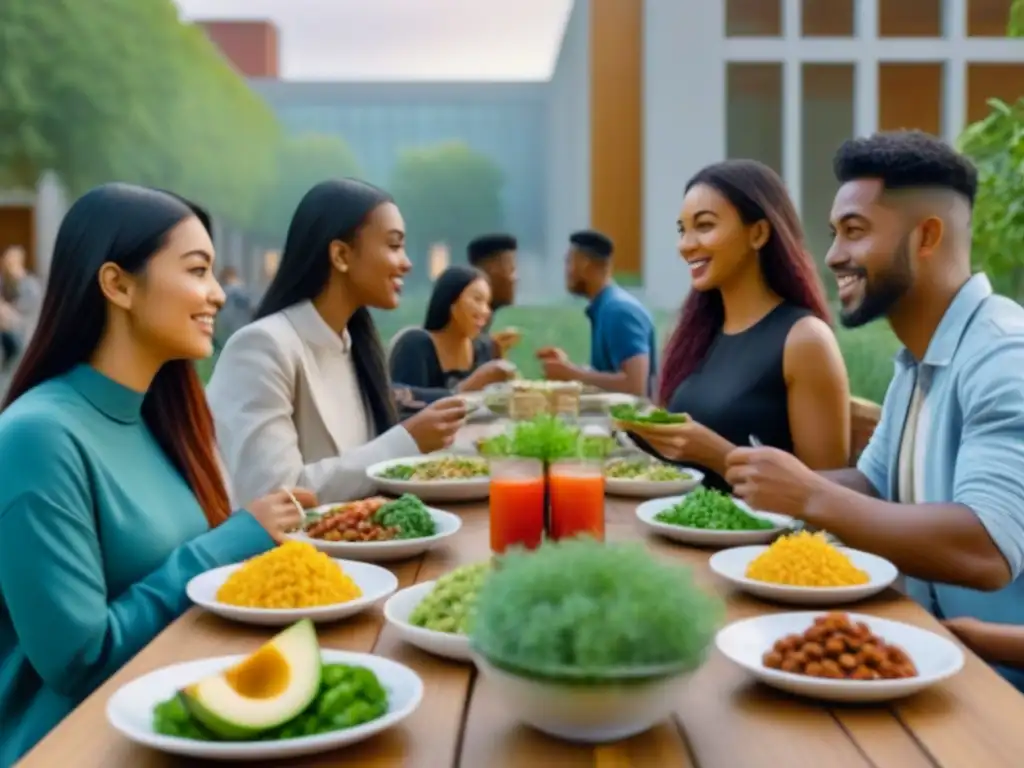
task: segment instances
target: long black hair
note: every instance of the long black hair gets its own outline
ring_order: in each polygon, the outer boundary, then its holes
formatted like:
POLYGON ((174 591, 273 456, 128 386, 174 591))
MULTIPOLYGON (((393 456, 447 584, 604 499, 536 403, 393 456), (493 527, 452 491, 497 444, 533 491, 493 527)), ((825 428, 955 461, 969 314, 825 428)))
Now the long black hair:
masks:
MULTIPOLYGON (((305 194, 292 217, 279 267, 256 312, 257 319, 283 310, 319 295, 327 284, 332 269, 329 257, 330 243, 336 240, 352 244, 370 214, 382 204, 393 202, 392 196, 382 189, 357 179, 345 178, 320 182, 305 194)), ((354 364, 361 393, 379 435, 397 423, 398 415, 392 394, 383 345, 369 310, 362 306, 354 312, 347 325, 354 364)))
POLYGON ((486 279, 485 275, 477 268, 461 265, 454 265, 449 267, 436 279, 427 308, 424 324, 424 329, 428 331, 440 331, 448 324, 451 318, 451 308, 470 284, 477 280, 486 279))
MULTIPOLYGON (((100 288, 98 274, 104 263, 112 263, 129 273, 142 274, 152 256, 164 246, 169 232, 183 221, 195 215, 210 232, 210 217, 195 205, 171 193, 114 182, 91 189, 71 206, 60 226, 55 243, 48 282, 36 329, 14 374, 2 408, 6 409, 27 391, 88 361, 99 344, 106 325, 107 301, 100 288)), ((198 375, 191 360, 172 360, 161 366, 143 401, 142 416, 159 445, 192 489, 212 527, 221 522, 230 514, 228 495, 216 456, 213 422, 198 375)))

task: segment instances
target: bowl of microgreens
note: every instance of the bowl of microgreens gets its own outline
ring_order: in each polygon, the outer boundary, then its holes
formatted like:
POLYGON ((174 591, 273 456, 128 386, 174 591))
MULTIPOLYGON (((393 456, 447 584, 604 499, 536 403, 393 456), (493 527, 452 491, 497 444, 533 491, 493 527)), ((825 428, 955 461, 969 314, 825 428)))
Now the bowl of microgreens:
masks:
POLYGON ((702 664, 723 614, 722 602, 696 586, 688 569, 652 558, 643 546, 632 544, 605 544, 586 537, 545 543, 533 552, 515 550, 499 558, 477 597, 476 612, 469 634, 474 662, 519 720, 552 736, 571 741, 598 743, 622 739, 646 731, 670 715, 690 674, 702 664))
POLYGON ((538 459, 546 464, 563 459, 579 458, 601 460, 609 456, 619 448, 617 442, 607 434, 590 434, 554 415, 542 414, 527 420, 514 422, 507 432, 478 440, 476 446, 478 453, 487 458, 525 458, 538 459))

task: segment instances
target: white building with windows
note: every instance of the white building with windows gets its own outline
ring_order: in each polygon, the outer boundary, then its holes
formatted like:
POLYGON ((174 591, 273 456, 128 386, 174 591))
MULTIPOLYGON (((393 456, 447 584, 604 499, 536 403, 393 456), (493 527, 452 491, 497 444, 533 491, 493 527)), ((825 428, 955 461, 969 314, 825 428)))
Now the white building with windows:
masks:
MULTIPOLYGON (((986 115, 990 97, 1013 101, 1024 96, 1024 40, 1005 37, 1012 0, 637 0, 641 19, 640 196, 639 250, 648 300, 659 305, 677 306, 689 280, 676 251, 675 225, 685 181, 703 165, 729 157, 754 157, 776 168, 784 178, 801 213, 814 254, 823 256, 827 243, 827 216, 835 189, 831 167, 832 152, 844 139, 882 129, 919 128, 954 141, 968 123, 986 115)), ((595 47, 603 7, 617 0, 577 0, 567 27, 566 43, 573 43, 574 61, 567 61, 565 49, 554 74, 555 87, 588 60, 591 64, 590 99, 598 98, 609 89, 595 78, 595 58, 606 54, 595 47), (579 39, 590 42, 590 50, 580 51, 579 39)), ((577 171, 574 179, 554 180, 560 199, 586 199, 586 194, 571 195, 567 187, 586 190, 601 159, 591 148, 590 168, 577 171)), ((579 131, 601 132, 590 104, 591 121, 576 119, 579 131)), ((592 226, 629 230, 619 222, 604 223, 591 209, 592 226)))

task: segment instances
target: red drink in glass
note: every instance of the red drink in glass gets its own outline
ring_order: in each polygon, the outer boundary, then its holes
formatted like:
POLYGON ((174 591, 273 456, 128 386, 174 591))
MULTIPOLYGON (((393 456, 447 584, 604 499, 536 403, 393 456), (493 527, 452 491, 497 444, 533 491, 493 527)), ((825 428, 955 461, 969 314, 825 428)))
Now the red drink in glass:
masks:
POLYGON ((549 472, 550 524, 549 535, 554 539, 568 538, 579 535, 588 535, 600 541, 605 539, 605 520, 604 516, 605 488, 603 468, 600 462, 584 461, 562 461, 552 465, 549 472))
POLYGON ((497 459, 490 462, 490 545, 493 553, 502 554, 510 547, 518 545, 531 549, 538 547, 543 539, 544 528, 545 479, 542 461, 530 459, 497 459))

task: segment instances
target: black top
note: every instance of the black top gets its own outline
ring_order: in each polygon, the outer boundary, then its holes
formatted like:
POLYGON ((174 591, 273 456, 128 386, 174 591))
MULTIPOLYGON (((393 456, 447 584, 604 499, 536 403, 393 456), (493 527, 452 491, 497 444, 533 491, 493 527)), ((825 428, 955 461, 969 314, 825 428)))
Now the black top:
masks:
MULTIPOLYGON (((787 392, 783 366, 785 343, 791 328, 801 319, 812 314, 809 310, 784 303, 778 306, 745 331, 732 335, 719 332, 698 368, 677 387, 668 404, 668 410, 679 413, 686 412, 695 420, 738 446, 749 446, 751 434, 765 445, 792 452, 794 447, 790 427, 787 392)), ((696 467, 706 474, 704 485, 724 491, 731 490, 723 477, 703 467, 696 467)))
POLYGON ((411 388, 418 399, 428 402, 452 394, 458 384, 479 367, 493 358, 490 337, 482 335, 473 341, 473 361, 471 369, 444 371, 441 366, 433 340, 427 330, 416 328, 403 333, 390 353, 390 371, 392 380, 396 386, 405 386, 411 388))

